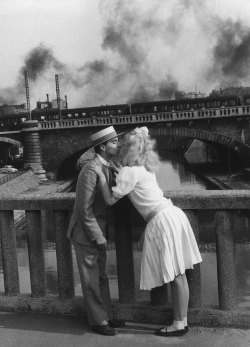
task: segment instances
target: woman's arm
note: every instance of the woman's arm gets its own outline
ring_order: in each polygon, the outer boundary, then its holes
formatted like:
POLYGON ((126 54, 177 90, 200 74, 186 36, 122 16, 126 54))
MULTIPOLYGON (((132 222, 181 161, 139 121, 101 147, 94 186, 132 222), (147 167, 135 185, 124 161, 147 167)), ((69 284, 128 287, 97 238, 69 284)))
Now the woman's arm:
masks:
POLYGON ((105 176, 101 170, 102 169, 98 170, 99 182, 102 193, 105 201, 106 205, 111 206, 116 203, 119 199, 120 198, 115 197, 110 190, 108 183, 105 176))

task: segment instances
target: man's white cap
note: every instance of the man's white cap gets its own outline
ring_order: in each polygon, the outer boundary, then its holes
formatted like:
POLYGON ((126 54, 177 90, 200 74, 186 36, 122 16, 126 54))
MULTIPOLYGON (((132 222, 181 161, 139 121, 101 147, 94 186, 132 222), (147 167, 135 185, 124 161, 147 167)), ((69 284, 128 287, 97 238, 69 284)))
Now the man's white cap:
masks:
POLYGON ((115 130, 113 126, 110 126, 110 127, 103 129, 96 133, 90 136, 90 141, 91 139, 92 146, 96 146, 101 144, 112 139, 116 137, 118 137, 118 135, 115 130))

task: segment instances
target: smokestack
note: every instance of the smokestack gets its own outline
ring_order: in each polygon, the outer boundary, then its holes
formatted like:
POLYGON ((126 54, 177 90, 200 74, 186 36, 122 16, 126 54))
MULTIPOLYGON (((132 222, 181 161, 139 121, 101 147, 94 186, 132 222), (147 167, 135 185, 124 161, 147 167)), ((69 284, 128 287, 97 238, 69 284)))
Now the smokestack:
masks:
POLYGON ((49 100, 49 94, 46 94, 47 100, 47 109, 51 108, 50 107, 49 100))
POLYGON ((68 108, 67 95, 65 95, 65 106, 67 110, 68 108))
POLYGON ((25 83, 26 95, 26 99, 28 114, 28 116, 29 114, 28 119, 31 120, 31 115, 30 102, 29 89, 28 74, 27 70, 24 71, 25 83))
POLYGON ((58 75, 55 75, 56 89, 57 101, 57 105, 59 117, 60 120, 61 118, 61 112, 60 97, 60 93, 59 84, 58 75))

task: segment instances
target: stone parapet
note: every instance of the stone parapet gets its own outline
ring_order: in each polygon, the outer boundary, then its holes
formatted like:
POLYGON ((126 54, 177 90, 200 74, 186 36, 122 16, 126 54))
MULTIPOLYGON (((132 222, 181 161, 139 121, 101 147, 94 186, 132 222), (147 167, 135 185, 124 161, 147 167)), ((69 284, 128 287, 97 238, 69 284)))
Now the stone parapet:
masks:
MULTIPOLYGON (((5 196, 0 201, 0 227, 2 246, 3 267, 5 295, 0 295, 0 310, 15 310, 36 311, 50 313, 64 313, 85 314, 85 309, 81 298, 75 297, 71 248, 71 243, 66 237, 66 232, 69 220, 69 212, 72 210, 75 198, 75 193, 54 193, 45 195, 24 193, 17 196, 5 196), (59 298, 48 294, 46 290, 44 257, 42 243, 42 232, 40 222, 40 213, 44 210, 53 211, 51 223, 55 225, 56 241, 56 252, 58 276, 59 298), (13 210, 25 210, 31 284, 31 295, 20 294, 13 210)), ((195 269, 188 278, 190 291, 189 314, 189 322, 194 325, 239 327, 244 328, 250 328, 250 313, 244 308, 237 305, 235 287, 235 264, 233 242, 233 228, 232 217, 236 210, 250 210, 250 190, 244 190, 216 191, 178 191, 164 192, 165 196, 172 199, 175 205, 183 209, 187 214, 199 245, 199 240, 197 212, 203 209, 211 209, 216 211, 216 239, 217 271, 213 276, 217 276, 219 305, 210 308, 202 302, 201 295, 202 279, 200 275, 200 264, 195 265, 195 269)), ((172 314, 172 309, 167 305, 163 305, 160 299, 165 292, 164 285, 151 295, 151 301, 145 302, 137 301, 135 295, 135 285, 133 263, 133 250, 132 245, 133 237, 130 224, 119 216, 124 215, 124 209, 128 208, 122 204, 116 208, 116 235, 116 251, 118 280, 119 302, 113 298, 113 308, 116 317, 125 319, 130 321, 160 324, 164 323, 172 314)))
MULTIPOLYGON (((182 191, 176 190, 178 191, 165 191, 164 196, 171 199, 175 205, 185 210, 196 210, 203 209, 222 210, 226 209, 233 210, 245 210, 250 209, 250 190, 232 190, 228 191, 212 190, 182 191)), ((74 192, 56 193, 52 193, 48 195, 42 195, 39 193, 25 193, 25 192, 17 196, 13 195, 7 196, 0 200, 0 209, 5 210, 17 209, 30 210, 38 210, 44 208, 52 210, 54 209, 61 210, 65 210, 72 209, 74 204, 75 194, 74 192)))

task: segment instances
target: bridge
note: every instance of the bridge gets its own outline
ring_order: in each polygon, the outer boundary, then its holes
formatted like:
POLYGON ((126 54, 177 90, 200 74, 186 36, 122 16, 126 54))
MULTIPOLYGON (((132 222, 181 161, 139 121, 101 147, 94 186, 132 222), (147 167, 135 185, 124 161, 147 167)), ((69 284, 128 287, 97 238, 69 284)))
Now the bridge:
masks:
POLYGON ((90 144, 89 140, 89 136, 100 128, 112 125, 119 131, 125 131, 138 126, 147 125, 152 135, 159 142, 164 141, 165 135, 181 136, 199 140, 228 148, 237 154, 240 159, 248 166, 250 163, 250 133, 249 129, 250 115, 250 106, 242 106, 240 107, 234 107, 200 110, 177 112, 160 112, 148 114, 137 114, 122 116, 115 116, 90 118, 86 118, 79 116, 79 118, 50 121, 39 121, 32 120, 23 122, 20 128, 14 131, 10 131, 0 132, 0 142, 10 145, 15 146, 23 145, 25 165, 31 167, 38 175, 43 176, 47 173, 51 172, 55 173, 55 177, 67 167, 71 166, 73 167, 79 157, 90 144), (242 134, 244 134, 244 142, 242 139, 242 134))
MULTIPOLYGON (((18 310, 38 312, 85 315, 85 308, 81 298, 75 295, 72 252, 72 247, 66 236, 66 231, 75 196, 75 193, 48 194, 40 195, 30 193, 3 197, 0 202, 0 228, 4 283, 4 293, 0 295, 0 307, 2 311, 18 310), (53 216, 51 223, 55 226, 56 254, 58 273, 58 295, 49 295, 46 284, 43 238, 41 227, 41 213, 45 210, 51 211, 53 216), (14 224, 14 214, 15 210, 25 210, 27 239, 29 257, 31 293, 20 293, 19 275, 14 224)), ((89 135, 103 127, 113 125, 119 131, 130 129, 138 125, 147 125, 157 141, 161 141, 166 135, 185 136, 220 145, 229 148, 239 154, 244 159, 250 158, 249 109, 244 107, 176 113, 160 113, 89 119, 74 119, 45 122, 29 121, 24 122, 21 128, 11 132, 0 132, 0 141, 13 146, 24 145, 25 157, 25 164, 31 166, 38 175, 45 175, 45 170, 48 172, 58 170, 71 158, 79 156, 89 145, 89 135), (242 130, 245 134, 245 143, 241 141, 242 130)), ((235 255, 233 236, 234 229, 237 225, 235 211, 247 212, 250 207, 250 194, 248 190, 232 191, 163 192, 165 195, 186 212, 193 228, 198 244, 199 244, 199 226, 198 213, 202 210, 215 210, 215 220, 217 272, 213 274, 218 285, 218 305, 212 307, 202 301, 201 288, 205 285, 199 263, 188 276, 190 291, 189 314, 190 324, 196 325, 250 328, 250 312, 237 302, 235 255)), ((165 324, 166 318, 171 318, 172 310, 163 301, 167 294, 164 287, 151 291, 150 302, 141 302, 136 300, 133 255, 132 233, 128 211, 124 212, 126 205, 118 205, 115 215, 116 225, 115 244, 116 248, 119 300, 112 298, 115 316, 131 321, 159 324, 165 324)))

